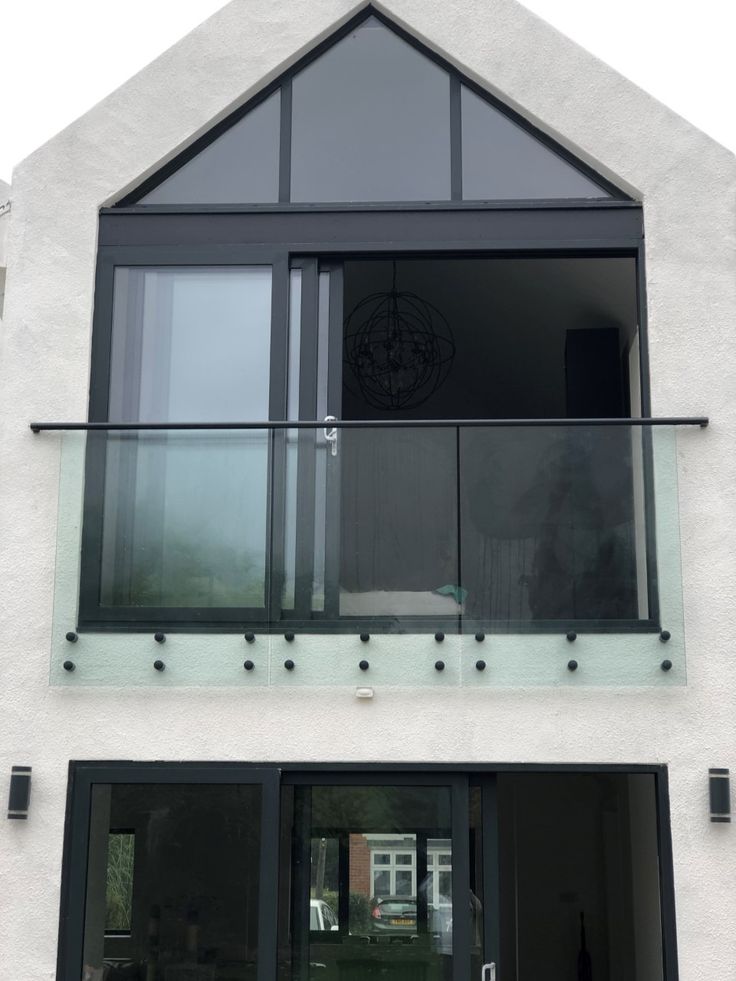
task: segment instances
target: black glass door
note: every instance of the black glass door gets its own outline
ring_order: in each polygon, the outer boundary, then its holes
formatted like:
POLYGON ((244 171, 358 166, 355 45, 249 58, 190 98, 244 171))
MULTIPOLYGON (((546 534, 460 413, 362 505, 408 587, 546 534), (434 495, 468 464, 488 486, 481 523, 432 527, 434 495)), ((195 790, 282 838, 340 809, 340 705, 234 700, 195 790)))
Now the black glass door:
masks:
POLYGON ((481 787, 471 787, 463 775, 449 777, 399 774, 393 775, 336 775, 316 781, 292 780, 282 787, 280 867, 279 981, 463 981, 480 976, 482 966, 495 956, 497 904, 497 884, 485 882, 487 874, 495 874, 495 832, 492 779, 481 787))

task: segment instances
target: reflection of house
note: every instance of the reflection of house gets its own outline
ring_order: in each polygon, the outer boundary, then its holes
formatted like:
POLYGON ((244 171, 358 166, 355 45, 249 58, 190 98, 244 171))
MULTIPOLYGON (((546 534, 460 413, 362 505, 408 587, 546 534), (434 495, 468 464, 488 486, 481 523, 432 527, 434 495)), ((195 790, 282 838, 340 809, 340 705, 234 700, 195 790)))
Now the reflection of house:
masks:
MULTIPOLYGON (((364 834, 350 836, 350 890, 371 898, 390 896, 417 897, 417 865, 416 836, 364 834)), ((428 902, 435 908, 447 904, 452 894, 451 875, 451 845, 450 840, 428 839, 426 852, 427 874, 425 890, 428 902)))
MULTIPOLYGON (((713 824, 708 817, 708 768, 727 770, 733 760, 731 670, 734 570, 734 157, 510 0, 389 0, 375 7, 350 0, 236 0, 16 169, 8 227, 0 364, 0 579, 3 583, 3 766, 33 766, 34 792, 27 821, 8 823, 1 978, 113 981, 490 981, 569 981, 590 954, 595 981, 696 981, 729 977, 736 955, 736 869, 727 826, 728 772, 713 773, 713 824), (404 897, 406 909, 376 921, 374 899, 404 897)), ((25 814, 22 770, 14 782, 13 818, 25 814)))

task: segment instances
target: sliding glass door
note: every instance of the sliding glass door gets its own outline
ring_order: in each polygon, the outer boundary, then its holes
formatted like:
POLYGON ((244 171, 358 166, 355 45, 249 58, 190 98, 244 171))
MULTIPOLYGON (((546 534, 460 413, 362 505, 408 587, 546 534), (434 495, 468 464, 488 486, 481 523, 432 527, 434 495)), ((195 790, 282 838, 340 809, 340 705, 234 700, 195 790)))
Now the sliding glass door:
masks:
POLYGON ((568 981, 570 977, 664 981, 676 961, 671 916, 672 889, 668 825, 664 823, 662 779, 653 769, 525 768, 497 773, 418 767, 399 770, 371 765, 363 769, 186 764, 79 764, 75 764, 64 868, 59 981, 539 981, 568 981))
POLYGON ((282 795, 279 955, 280 978, 295 981, 462 981, 474 976, 484 962, 486 919, 481 882, 474 882, 483 833, 480 799, 474 813, 479 826, 471 827, 469 786, 466 777, 407 774, 382 777, 376 774, 285 779, 282 795))

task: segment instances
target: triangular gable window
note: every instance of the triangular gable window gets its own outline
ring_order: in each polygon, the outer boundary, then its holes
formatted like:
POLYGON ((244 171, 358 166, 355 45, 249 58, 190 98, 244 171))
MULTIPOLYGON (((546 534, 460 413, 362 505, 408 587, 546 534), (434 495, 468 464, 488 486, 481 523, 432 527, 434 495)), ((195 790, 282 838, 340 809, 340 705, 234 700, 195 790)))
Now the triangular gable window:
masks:
POLYGON ((607 199, 625 196, 511 111, 480 92, 453 69, 397 33, 383 19, 371 14, 273 85, 266 98, 224 121, 120 204, 162 205, 411 202, 607 199))

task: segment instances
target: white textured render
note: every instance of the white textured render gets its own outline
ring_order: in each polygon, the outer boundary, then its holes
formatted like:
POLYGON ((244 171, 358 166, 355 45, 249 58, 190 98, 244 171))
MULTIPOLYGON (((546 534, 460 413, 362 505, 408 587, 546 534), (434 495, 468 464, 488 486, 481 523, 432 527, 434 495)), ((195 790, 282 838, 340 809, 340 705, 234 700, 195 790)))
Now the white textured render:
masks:
POLYGON ((6 273, 6 249, 7 229, 9 222, 10 200, 10 186, 4 181, 0 179, 0 320, 2 320, 3 314, 6 273))
MULTIPOLYGON (((677 441, 687 683, 590 686, 572 683, 494 687, 490 676, 478 687, 441 682, 421 687, 376 684, 373 700, 356 700, 354 685, 214 686, 155 684, 57 685, 50 674, 60 452, 59 436, 29 432, 29 421, 86 419, 98 213, 276 76, 362 6, 345 0, 235 0, 15 169, 7 246, 7 289, 0 338, 0 576, 3 586, 0 627, 3 673, 0 719, 0 786, 5 787, 13 763, 34 767, 29 821, 0 823, 0 978, 9 981, 45 981, 55 976, 61 863, 69 761, 82 759, 292 761, 368 760, 521 762, 664 763, 669 766, 680 966, 682 981, 724 981, 733 977, 736 956, 736 826, 708 823, 707 767, 736 767, 736 683, 733 672, 736 594, 736 157, 511 0, 392 0, 380 7, 431 47, 644 203, 652 414, 710 416, 710 428, 681 430, 677 441), (400 736, 387 743, 374 737, 385 728, 400 736)), ((390 655, 436 658, 433 638, 382 638, 390 655)), ((321 637, 289 646, 295 660, 300 643, 333 658, 343 651, 357 659, 357 639, 321 637)), ((152 637, 127 637, 119 655, 153 660, 152 637)))

